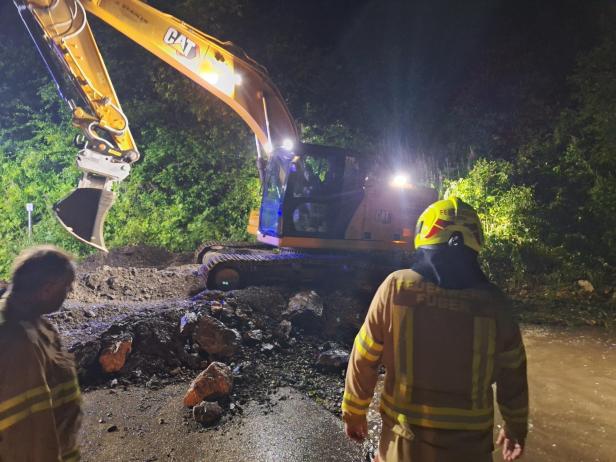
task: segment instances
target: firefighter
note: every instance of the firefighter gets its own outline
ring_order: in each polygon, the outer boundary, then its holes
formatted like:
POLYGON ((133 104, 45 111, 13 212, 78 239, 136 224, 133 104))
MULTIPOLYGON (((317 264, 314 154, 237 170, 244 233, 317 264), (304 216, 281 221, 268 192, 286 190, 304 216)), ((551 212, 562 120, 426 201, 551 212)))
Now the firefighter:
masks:
POLYGON ((72 258, 64 252, 52 246, 42 246, 29 249, 21 253, 14 262, 11 283, 0 301, 0 461, 13 462, 38 461, 43 462, 76 461, 80 458, 77 443, 77 436, 81 420, 81 401, 73 357, 62 348, 58 332, 42 315, 56 311, 60 308, 72 286, 75 274, 72 258))
POLYGON ((494 285, 490 284, 480 268, 477 257, 483 241, 481 224, 475 210, 458 198, 452 197, 434 203, 425 210, 418 220, 411 269, 400 270, 389 275, 375 294, 363 325, 356 337, 347 372, 342 407, 346 435, 360 442, 367 436, 367 411, 373 396, 380 365, 386 370, 380 405, 383 424, 376 461, 385 462, 402 461, 425 462, 483 462, 492 460, 493 442, 493 384, 496 383, 496 399, 505 423, 496 441, 503 446, 503 459, 509 461, 521 458, 527 433, 528 399, 525 352, 519 328, 512 316, 507 299, 494 285))

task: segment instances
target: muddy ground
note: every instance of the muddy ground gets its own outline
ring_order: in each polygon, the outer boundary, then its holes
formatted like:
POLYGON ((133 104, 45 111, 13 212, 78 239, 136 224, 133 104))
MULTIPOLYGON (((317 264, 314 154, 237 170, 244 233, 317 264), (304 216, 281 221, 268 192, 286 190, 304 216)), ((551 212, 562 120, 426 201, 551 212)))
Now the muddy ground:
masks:
MULTIPOLYGON (((321 317, 306 316, 293 319, 290 333, 279 331, 291 297, 309 287, 259 287, 225 293, 203 290, 203 283, 188 255, 176 255, 157 249, 143 247, 119 249, 105 256, 94 256, 80 266, 75 290, 61 311, 51 316, 60 331, 68 348, 75 353, 85 394, 85 421, 82 438, 84 460, 150 461, 159 460, 261 460, 282 461, 365 460, 374 450, 379 427, 378 412, 370 411, 371 439, 360 446, 349 443, 342 433, 338 412, 343 386, 343 368, 316 366, 320 353, 348 348, 369 303, 367 295, 315 288, 323 307, 321 317), (181 401, 190 381, 214 358, 200 350, 180 328, 190 313, 199 316, 212 316, 243 336, 241 349, 230 358, 221 358, 233 370, 234 388, 230 396, 220 401, 225 411, 221 421, 209 428, 196 423, 181 401), (133 339, 132 350, 121 372, 104 375, 97 360, 101 350, 109 341, 129 335, 133 339), (245 335, 259 330, 257 338, 245 335)), ((616 450, 612 442, 616 424, 616 339, 597 330, 579 331, 525 326, 531 388, 531 426, 526 461, 616 461, 616 450)))

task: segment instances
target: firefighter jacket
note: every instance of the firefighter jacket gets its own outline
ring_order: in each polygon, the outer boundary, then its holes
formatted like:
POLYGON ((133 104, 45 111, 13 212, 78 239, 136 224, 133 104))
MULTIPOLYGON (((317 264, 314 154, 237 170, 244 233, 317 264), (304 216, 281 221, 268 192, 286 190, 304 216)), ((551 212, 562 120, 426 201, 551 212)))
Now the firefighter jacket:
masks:
POLYGON ((407 433, 438 447, 449 448, 478 445, 482 454, 493 450, 492 436, 494 412, 492 384, 496 383, 496 399, 510 437, 524 439, 527 433, 528 399, 525 352, 518 325, 512 318, 506 297, 494 286, 488 283, 470 289, 458 290, 443 289, 423 280, 422 276, 411 270, 401 270, 391 274, 380 286, 372 302, 363 326, 356 337, 348 368, 342 406, 344 420, 348 423, 364 419, 372 399, 380 364, 384 365, 386 373, 379 406, 384 424, 401 426, 407 433))
POLYGON ((81 397, 72 355, 62 349, 58 332, 45 320, 39 318, 30 322, 3 322, 0 309, 0 462, 41 462, 76 461, 80 459, 77 437, 81 419, 81 397))

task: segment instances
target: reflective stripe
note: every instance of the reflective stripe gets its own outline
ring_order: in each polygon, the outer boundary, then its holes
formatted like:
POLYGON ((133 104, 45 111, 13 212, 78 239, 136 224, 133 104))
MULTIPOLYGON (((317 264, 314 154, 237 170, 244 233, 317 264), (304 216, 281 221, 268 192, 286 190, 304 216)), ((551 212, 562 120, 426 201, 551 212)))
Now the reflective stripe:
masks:
POLYGON ((35 397, 42 395, 46 395, 49 396, 50 390, 46 385, 42 385, 31 389, 16 396, 0 403, 0 413, 4 412, 35 397))
POLYGON ((345 400, 343 400, 342 405, 341 407, 344 412, 347 412, 358 415, 366 415, 367 413, 368 408, 360 408, 355 406, 354 404, 349 402, 345 400))
POLYGON ((367 360, 371 362, 375 362, 379 360, 380 356, 378 354, 372 353, 369 349, 363 342, 363 341, 358 334, 355 339, 355 345, 354 343, 355 348, 360 355, 362 357, 367 360))
POLYGON ((473 408, 478 409, 485 408, 488 400, 488 392, 491 382, 494 366, 494 360, 496 329, 495 319, 487 317, 474 317, 474 327, 472 381, 472 386, 471 397, 473 408))
POLYGON ((483 409, 447 408, 449 407, 438 407, 420 404, 404 403, 395 403, 393 397, 384 391, 383 391, 382 396, 384 400, 390 404, 390 405, 403 410, 428 415, 440 415, 461 416, 476 417, 480 416, 489 417, 493 415, 494 410, 492 406, 487 407, 483 409))
POLYGON ((458 430, 488 430, 492 428, 493 424, 493 413, 478 416, 468 415, 436 414, 430 414, 422 412, 416 412, 388 403, 386 399, 382 399, 380 408, 382 412, 398 422, 405 424, 412 424, 430 428, 434 428, 458 430))
POLYGON ((80 454, 80 450, 78 449, 74 449, 74 450, 67 453, 62 456, 62 461, 65 462, 77 462, 81 459, 80 454))
POLYGON ((407 307, 402 308, 394 308, 394 337, 396 368, 396 385, 394 389, 394 394, 397 402, 410 402, 412 395, 412 389, 414 381, 413 349, 414 337, 414 312, 413 308, 407 307))
POLYGON ((81 395, 79 390, 76 390, 76 391, 69 395, 53 401, 53 407, 56 408, 68 403, 72 401, 75 401, 80 399, 81 395))
POLYGON ((30 400, 35 402, 17 412, 11 414, 0 420, 0 431, 6 430, 26 418, 32 414, 46 410, 59 407, 80 398, 80 390, 76 378, 68 382, 63 383, 50 390, 47 386, 40 386, 23 393, 0 404, 0 410, 6 412, 30 400))
POLYGON ((345 391, 343 397, 346 400, 351 402, 352 403, 362 407, 368 407, 372 400, 372 398, 365 399, 361 399, 355 396, 350 393, 345 391))
POLYGON ((0 431, 4 431, 32 414, 46 410, 51 409, 52 405, 49 397, 45 397, 43 400, 31 405, 25 409, 1 420, 0 421, 0 431))
POLYGON ((517 347, 511 350, 502 353, 498 355, 498 362, 500 367, 505 368, 510 368, 515 369, 519 367, 526 359, 525 350, 521 342, 517 347))
POLYGON ((528 407, 526 407, 515 409, 511 409, 499 404, 500 411, 503 418, 506 422, 515 423, 527 423, 528 417, 528 407))
POLYGON ((371 399, 361 399, 355 396, 350 393, 345 391, 344 396, 343 394, 342 410, 348 412, 358 415, 366 415, 371 399))
POLYGON ((63 391, 73 389, 79 389, 78 380, 75 378, 70 381, 66 382, 65 382, 56 386, 51 389, 52 395, 52 396, 56 396, 58 395, 63 391))
POLYGON ((375 351, 376 352, 382 352, 383 348, 383 345, 377 342, 369 335, 365 326, 364 324, 360 330, 359 334, 361 338, 367 347, 375 351))

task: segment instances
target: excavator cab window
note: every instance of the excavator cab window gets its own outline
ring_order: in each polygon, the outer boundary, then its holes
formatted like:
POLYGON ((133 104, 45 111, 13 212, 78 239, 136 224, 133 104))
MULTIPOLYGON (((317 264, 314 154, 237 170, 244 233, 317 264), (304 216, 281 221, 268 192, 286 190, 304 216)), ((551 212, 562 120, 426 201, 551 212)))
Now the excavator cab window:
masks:
POLYGON ((282 221, 283 200, 287 187, 287 180, 292 164, 292 154, 281 151, 276 151, 269 162, 264 185, 259 224, 259 228, 262 234, 272 236, 280 236, 282 221))
POLYGON ((283 235, 289 236, 343 239, 348 225, 364 194, 363 185, 365 174, 358 159, 340 149, 329 148, 325 149, 303 144, 304 150, 293 158, 290 165, 287 186, 283 209, 283 235))

